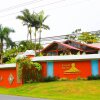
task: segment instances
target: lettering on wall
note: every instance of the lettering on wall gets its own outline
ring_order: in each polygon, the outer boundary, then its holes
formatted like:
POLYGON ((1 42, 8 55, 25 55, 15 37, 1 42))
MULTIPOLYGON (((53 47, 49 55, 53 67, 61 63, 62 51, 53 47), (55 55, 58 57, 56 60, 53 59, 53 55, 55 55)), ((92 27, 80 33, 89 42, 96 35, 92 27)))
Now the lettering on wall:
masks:
POLYGON ((2 75, 1 77, 0 75, 0 81, 4 80, 3 79, 2 75))
POLYGON ((62 64, 62 69, 64 70, 64 74, 75 73, 79 73, 80 72, 79 69, 76 68, 76 64, 74 63, 70 63, 72 64, 62 64))

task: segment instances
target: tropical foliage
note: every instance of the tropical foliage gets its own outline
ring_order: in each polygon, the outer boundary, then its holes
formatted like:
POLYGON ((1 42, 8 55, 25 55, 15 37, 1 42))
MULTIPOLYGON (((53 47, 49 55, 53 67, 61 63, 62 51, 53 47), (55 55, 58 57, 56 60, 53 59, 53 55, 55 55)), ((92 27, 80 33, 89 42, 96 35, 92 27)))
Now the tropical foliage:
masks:
MULTIPOLYGON (((50 29, 49 26, 45 25, 44 22, 47 18, 49 16, 44 16, 44 12, 42 11, 41 11, 38 13, 33 12, 32 15, 28 9, 26 9, 22 11, 22 17, 21 15, 16 17, 18 18, 16 19, 19 19, 23 21, 23 25, 27 25, 28 29, 28 34, 30 34, 30 40, 32 40, 31 33, 32 35, 32 31, 31 27, 34 27, 35 31, 34 30, 35 42, 35 46, 34 44, 35 50, 35 55, 36 53, 36 35, 39 30, 40 35, 39 36, 39 46, 41 46, 40 44, 41 40, 40 42, 41 38, 41 35, 42 29, 46 29, 44 30, 50 29)), ((40 50, 40 48, 42 47, 39 47, 39 52, 40 50)))
POLYGON ((11 45, 12 45, 13 42, 12 41, 9 36, 10 33, 13 32, 14 32, 14 30, 10 28, 6 27, 3 27, 1 24, 0 26, 0 59, 2 64, 3 62, 3 51, 4 43, 6 43, 6 48, 7 48, 11 45))
MULTIPOLYGON (((35 43, 34 43, 31 41, 21 41, 18 46, 18 52, 23 52, 27 50, 35 50, 35 43)), ((36 46, 36 50, 43 49, 43 46, 38 44, 37 42, 36 46)))
POLYGON ((88 32, 81 32, 81 31, 80 27, 79 29, 76 29, 76 30, 72 32, 73 33, 68 35, 64 38, 66 39, 73 40, 79 40, 80 42, 87 43, 95 43, 100 41, 98 40, 100 40, 98 36, 100 33, 99 31, 95 32, 96 33, 88 32))
POLYGON ((37 62, 33 62, 28 58, 24 58, 20 59, 17 59, 18 67, 17 71, 18 69, 18 78, 23 80, 24 84, 25 83, 31 80, 34 81, 40 81, 41 79, 41 69, 42 69, 41 65, 37 62))
MULTIPOLYGON (((4 51, 3 56, 4 54, 3 59, 4 61, 2 62, 7 63, 15 63, 15 60, 14 60, 18 53, 21 52, 25 52, 27 50, 34 50, 35 49, 34 46, 35 44, 31 42, 33 41, 22 41, 20 42, 18 43, 20 44, 15 44, 15 46, 13 46, 13 47, 8 49, 4 51)), ((40 47, 39 44, 36 44, 36 50, 38 50, 40 49, 38 48, 43 49, 43 48, 42 44, 40 47)))
POLYGON ((99 41, 99 38, 95 35, 97 34, 92 34, 89 32, 84 32, 78 37, 78 41, 79 40, 86 43, 95 43, 99 41))
POLYGON ((3 56, 4 54, 3 58, 3 62, 6 63, 15 63, 16 62, 15 57, 17 56, 18 52, 17 48, 11 48, 13 49, 9 49, 5 51, 4 50, 3 56))
MULTIPOLYGON (((38 19, 39 23, 38 26, 40 34, 39 35, 39 46, 41 42, 41 35, 42 29, 49 30, 50 29, 49 26, 44 24, 44 22, 48 17, 49 16, 44 16, 44 12, 42 11, 38 13, 38 19)), ((40 48, 39 51, 40 53, 40 48)))
POLYGON ((28 9, 26 9, 20 12, 22 12, 22 15, 17 16, 17 19, 19 19, 23 21, 23 25, 26 25, 28 29, 27 39, 28 39, 28 35, 30 35, 30 42, 32 39, 32 35, 31 37, 32 33, 30 21, 31 19, 31 14, 28 9))

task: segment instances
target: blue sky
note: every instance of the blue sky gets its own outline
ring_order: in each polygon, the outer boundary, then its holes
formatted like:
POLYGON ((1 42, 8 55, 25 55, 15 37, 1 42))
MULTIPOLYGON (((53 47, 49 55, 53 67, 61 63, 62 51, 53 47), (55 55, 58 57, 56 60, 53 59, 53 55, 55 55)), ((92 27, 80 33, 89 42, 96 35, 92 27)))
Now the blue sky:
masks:
MULTIPOLYGON (((44 10, 45 14, 45 15, 49 15, 49 16, 45 23, 46 24, 50 26, 50 30, 48 31, 43 31, 42 33, 42 37, 56 36, 61 35, 71 34, 75 29, 80 28, 83 30, 81 31, 93 31, 100 30, 100 0, 33 0, 33 3, 32 0, 19 0, 21 1, 15 0, 2 0, 0 4, 0 24, 4 25, 2 26, 7 26, 12 28, 15 29, 16 32, 12 34, 11 35, 12 40, 16 41, 25 40, 27 35, 27 28, 24 26, 23 26, 21 21, 17 19, 16 20, 16 16, 21 14, 20 11, 26 8, 30 9, 31 13, 34 9, 34 11, 39 12, 40 10, 44 10), (15 8, 13 7, 20 4, 24 4, 24 5, 19 7, 15 7, 15 8), (26 2, 27 5, 25 5, 26 2)), ((34 32, 33 30, 33 36, 32 36, 34 39, 34 32)))

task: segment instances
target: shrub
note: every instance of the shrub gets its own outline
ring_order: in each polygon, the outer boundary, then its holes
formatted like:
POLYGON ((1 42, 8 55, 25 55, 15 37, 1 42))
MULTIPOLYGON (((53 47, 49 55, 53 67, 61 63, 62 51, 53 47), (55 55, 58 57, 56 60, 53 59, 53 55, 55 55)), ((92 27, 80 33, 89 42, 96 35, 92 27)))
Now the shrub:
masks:
POLYGON ((28 83, 30 83, 28 84, 35 82, 31 79, 25 82, 28 83))
POLYGON ((54 77, 49 76, 44 78, 43 77, 43 82, 47 82, 56 81, 58 80, 58 77, 54 76, 54 77))
POLYGON ((16 63, 16 59, 14 58, 12 58, 5 62, 6 64, 15 63, 16 63))
POLYGON ((86 79, 91 80, 100 80, 100 75, 93 76, 92 74, 92 76, 88 76, 88 78, 86 79))
POLYGON ((66 78, 60 78, 59 81, 68 81, 70 79, 66 78))
POLYGON ((18 78, 21 79, 22 79, 23 83, 28 83, 26 82, 30 83, 29 82, 31 83, 33 81, 34 82, 35 81, 39 82, 37 81, 41 81, 42 76, 41 75, 41 71, 42 67, 41 64, 40 64, 37 62, 33 62, 28 58, 24 58, 22 59, 17 59, 18 69, 17 67, 18 73, 18 78))

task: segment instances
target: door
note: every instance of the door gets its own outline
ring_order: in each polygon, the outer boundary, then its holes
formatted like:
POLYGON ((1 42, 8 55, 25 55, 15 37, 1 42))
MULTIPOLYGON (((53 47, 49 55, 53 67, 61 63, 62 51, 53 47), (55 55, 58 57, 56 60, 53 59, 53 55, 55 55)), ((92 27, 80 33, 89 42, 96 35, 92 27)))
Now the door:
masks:
POLYGON ((92 67, 92 75, 94 76, 98 75, 98 60, 93 60, 91 61, 92 67))
POLYGON ((47 62, 47 76, 49 76, 53 77, 54 76, 53 73, 53 62, 47 62))

